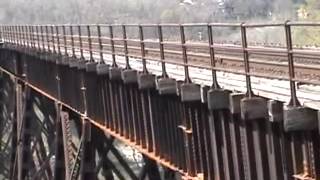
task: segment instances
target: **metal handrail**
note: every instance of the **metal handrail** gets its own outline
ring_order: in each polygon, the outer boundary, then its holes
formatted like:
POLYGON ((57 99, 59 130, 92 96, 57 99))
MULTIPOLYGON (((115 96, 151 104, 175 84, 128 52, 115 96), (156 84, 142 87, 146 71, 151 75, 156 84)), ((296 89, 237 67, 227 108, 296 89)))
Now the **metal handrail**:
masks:
MULTIPOLYGON (((320 49, 300 48, 293 44, 292 39, 292 28, 297 27, 320 27, 320 22, 293 22, 287 21, 283 22, 261 23, 191 23, 175 24, 171 23, 167 24, 65 24, 31 25, 1 25, 0 30, 1 42, 14 44, 21 47, 37 49, 41 51, 60 52, 60 48, 64 48, 66 56, 69 50, 74 57, 77 53, 75 52, 79 50, 82 58, 84 51, 89 52, 91 61, 94 53, 99 53, 101 58, 103 58, 103 53, 108 53, 112 55, 113 61, 113 65, 117 65, 116 60, 116 56, 125 56, 128 68, 130 68, 129 57, 139 57, 144 60, 161 61, 163 74, 166 78, 165 63, 173 63, 168 61, 166 56, 176 56, 177 64, 184 66, 185 76, 186 82, 191 82, 189 71, 189 66, 226 72, 230 72, 230 68, 226 68, 216 67, 215 59, 223 52, 234 55, 235 59, 243 58, 243 67, 242 72, 247 78, 247 83, 248 95, 252 96, 250 77, 257 76, 257 72, 251 73, 251 64, 252 60, 251 56, 269 56, 282 58, 278 66, 283 66, 283 62, 287 62, 288 77, 278 76, 278 79, 289 80, 291 88, 291 105, 295 106, 299 104, 296 95, 296 89, 295 84, 298 82, 308 82, 311 84, 318 84, 312 79, 308 80, 304 79, 300 79, 296 77, 295 67, 295 58, 316 59, 320 54, 320 49), (218 28, 232 28, 242 39, 233 44, 220 44, 215 42, 214 39, 210 42, 206 39, 200 42, 188 40, 186 31, 193 27, 203 27, 205 31, 214 31, 218 28), (284 28, 284 35, 287 44, 278 46, 262 44, 258 46, 248 43, 247 29, 267 28, 272 27, 284 28), (175 38, 170 40, 164 37, 166 28, 175 28, 174 32, 175 38), (154 28, 155 39, 147 39, 145 28, 154 28), (196 57, 201 58, 208 62, 205 66, 199 62, 197 66, 191 59, 196 57), (135 38, 128 38, 129 28, 136 28, 135 38), (89 29, 85 32, 82 28, 89 29), (61 39, 65 43, 59 43, 61 39), (210 58, 214 60, 210 64, 210 58), (150 57, 148 53, 154 54, 150 57), (70 31, 66 30, 67 27, 70 31)), ((277 63, 272 60, 275 68, 277 63)), ((269 61, 268 57, 262 60, 269 61)), ((271 77, 266 74, 265 78, 271 77)))

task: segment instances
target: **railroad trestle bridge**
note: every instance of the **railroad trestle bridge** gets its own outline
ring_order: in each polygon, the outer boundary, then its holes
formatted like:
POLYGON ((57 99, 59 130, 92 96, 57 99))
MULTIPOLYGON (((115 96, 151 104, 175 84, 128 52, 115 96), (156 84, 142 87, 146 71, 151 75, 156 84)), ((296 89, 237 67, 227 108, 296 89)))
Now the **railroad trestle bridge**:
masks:
POLYGON ((193 24, 61 25, 1 25, 0 32, 2 42, 0 50, 1 126, 1 176, 6 179, 146 179, 210 179, 243 180, 320 179, 320 151, 318 123, 318 103, 317 88, 320 83, 319 58, 320 51, 316 48, 298 48, 293 44, 292 29, 296 27, 311 28, 319 26, 319 23, 297 23, 288 21, 284 23, 266 24, 231 24, 227 23, 193 24), (268 46, 261 44, 251 44, 249 32, 261 28, 279 28, 279 33, 283 33, 284 45, 268 46), (216 40, 216 32, 219 28, 231 30, 239 34, 239 43, 231 44, 216 40), (124 157, 126 144, 142 154, 138 167, 133 167, 124 157), (200 40, 195 42, 189 35, 199 31, 204 32, 200 40))

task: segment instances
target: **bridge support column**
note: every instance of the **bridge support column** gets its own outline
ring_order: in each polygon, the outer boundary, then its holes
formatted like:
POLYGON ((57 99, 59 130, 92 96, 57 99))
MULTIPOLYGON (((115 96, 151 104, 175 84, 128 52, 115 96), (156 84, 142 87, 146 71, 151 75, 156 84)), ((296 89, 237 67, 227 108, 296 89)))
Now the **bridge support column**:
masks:
POLYGON ((230 97, 230 103, 231 121, 230 132, 232 141, 232 154, 234 162, 235 173, 235 177, 240 177, 238 178, 242 180, 247 178, 248 179, 252 178, 252 175, 255 168, 253 164, 253 157, 249 155, 253 153, 253 151, 249 152, 250 148, 248 146, 248 140, 249 142, 251 136, 248 132, 248 131, 244 122, 241 118, 241 108, 240 104, 241 100, 245 97, 245 94, 239 93, 231 93, 229 99, 230 97), (240 138, 240 143, 236 143, 238 142, 240 138), (239 176, 236 175, 238 174, 239 176))
POLYGON ((62 125, 62 120, 63 120, 61 116, 61 105, 57 103, 55 103, 56 113, 56 120, 55 122, 56 126, 55 145, 55 156, 54 175, 54 180, 64 180, 66 176, 66 168, 64 160, 66 158, 64 154, 63 134, 62 125))
POLYGON ((91 179, 89 180, 94 180, 98 177, 96 177, 95 166, 95 150, 94 143, 92 143, 91 127, 91 123, 86 119, 83 120, 82 136, 83 146, 81 159, 80 166, 80 180, 86 180, 91 179))
POLYGON ((285 145, 283 136, 284 136, 282 129, 283 125, 283 103, 273 100, 269 100, 268 103, 268 110, 269 118, 266 122, 267 147, 268 159, 270 179, 279 180, 285 179, 289 179, 288 173, 287 175, 286 173, 290 171, 289 170, 283 162, 287 162, 286 158, 288 154, 285 149, 285 145))
POLYGON ((297 106, 286 106, 284 109, 284 130, 289 133, 290 131, 292 144, 291 147, 293 163, 293 169, 294 173, 293 177, 301 179, 301 178, 312 177, 316 176, 315 168, 313 160, 314 154, 314 147, 309 145, 311 141, 312 135, 311 131, 316 129, 318 124, 317 113, 316 111, 305 107, 297 106), (298 133, 302 131, 304 133, 298 133))
POLYGON ((111 127, 109 126, 110 118, 112 118, 110 110, 109 86, 109 80, 110 66, 106 64, 101 60, 101 62, 96 65, 95 75, 97 79, 96 80, 96 89, 92 89, 90 93, 93 93, 95 97, 93 100, 91 97, 92 95, 88 97, 91 102, 92 109, 95 109, 95 120, 101 124, 104 124, 107 128, 111 127))
MULTIPOLYGON (((237 170, 234 170, 234 165, 237 165, 237 161, 229 155, 232 154, 232 146, 231 131, 230 133, 232 122, 232 118, 229 118, 229 96, 230 92, 223 89, 217 88, 213 85, 207 94, 208 100, 208 108, 210 115, 210 119, 208 127, 209 127, 211 135, 211 140, 210 147, 213 155, 212 160, 213 158, 213 167, 215 174, 209 176, 218 177, 224 179, 234 179, 235 174, 238 173, 237 170)), ((211 165, 207 165, 210 167, 211 165)), ((236 176, 239 177, 240 175, 236 176)))
POLYGON ((119 131, 119 127, 118 123, 119 123, 121 117, 120 100, 120 95, 121 77, 121 69, 117 67, 117 65, 113 66, 111 66, 109 70, 109 76, 111 83, 110 81, 109 88, 109 95, 111 103, 110 102, 111 108, 111 114, 112 118, 109 119, 112 120, 108 123, 110 124, 109 128, 113 131, 118 133, 119 131))
POLYGON ((187 162, 187 166, 189 167, 189 171, 190 175, 195 177, 199 175, 203 176, 203 155, 201 149, 203 149, 203 141, 200 140, 203 132, 200 128, 200 123, 201 119, 200 116, 201 114, 199 109, 201 106, 201 89, 200 85, 195 84, 188 82, 180 84, 180 94, 181 100, 183 104, 183 111, 185 120, 183 120, 182 124, 183 125, 179 127, 184 131, 185 135, 186 152, 187 162))
POLYGON ((146 143, 146 147, 149 153, 150 152, 154 152, 155 146, 155 142, 154 137, 155 139, 154 126, 154 110, 152 106, 152 102, 153 100, 152 96, 156 96, 158 95, 154 93, 155 89, 155 76, 151 74, 147 73, 142 73, 138 75, 138 87, 140 91, 141 100, 142 104, 143 120, 143 127, 145 132, 146 138, 145 136, 146 143))
POLYGON ((16 165, 18 177, 18 180, 22 180, 28 178, 28 176, 30 165, 31 158, 30 149, 30 135, 31 131, 30 127, 32 119, 31 116, 32 104, 30 99, 31 99, 29 90, 23 85, 17 82, 16 87, 17 107, 16 111, 17 115, 17 130, 18 130, 17 134, 18 138, 17 153, 17 161, 16 165))
POLYGON ((100 160, 97 165, 96 168, 96 170, 97 176, 99 172, 101 168, 102 169, 102 173, 101 173, 105 180, 114 180, 113 172, 113 169, 112 169, 114 166, 108 158, 108 154, 113 146, 114 138, 112 137, 106 137, 106 135, 100 130, 96 128, 92 128, 92 134, 95 138, 93 140, 94 145, 100 158, 100 160), (106 139, 105 140, 101 142, 102 139, 106 139))
POLYGON ((155 161, 151 160, 144 156, 145 165, 144 166, 141 172, 140 173, 139 178, 137 179, 142 180, 143 180, 148 176, 149 179, 156 180, 161 180, 161 179, 157 163, 155 161))
POLYGON ((268 157, 266 157, 267 153, 265 135, 265 127, 261 124, 267 121, 268 110, 267 107, 267 103, 266 99, 259 97, 254 96, 252 97, 245 97, 241 100, 240 105, 242 121, 242 127, 244 131, 247 131, 247 135, 248 139, 247 140, 246 145, 249 150, 247 152, 247 156, 252 156, 250 162, 250 166, 252 172, 251 177, 253 179, 266 179, 264 180, 270 179, 269 174, 268 157))
POLYGON ((87 62, 86 65, 86 71, 84 75, 84 81, 86 89, 86 97, 85 95, 86 100, 86 104, 87 104, 86 108, 87 116, 91 117, 91 118, 96 120, 99 119, 99 111, 102 105, 100 103, 101 101, 100 92, 99 92, 101 87, 99 87, 99 81, 101 78, 99 80, 99 77, 96 72, 98 63, 94 62, 87 62))
POLYGON ((158 93, 153 94, 152 109, 154 115, 153 124, 154 130, 155 146, 154 150, 156 155, 167 160, 169 160, 179 169, 185 172, 189 172, 189 169, 193 169, 193 173, 195 173, 195 169, 191 167, 190 162, 189 154, 188 153, 191 147, 189 145, 188 138, 192 136, 186 133, 186 123, 184 120, 183 103, 181 103, 181 97, 178 96, 179 93, 177 81, 168 77, 164 72, 163 76, 156 81, 156 85, 158 93))
POLYGON ((250 163, 253 167, 252 168, 253 173, 252 174, 252 178, 265 179, 269 179, 268 157, 263 156, 268 153, 267 152, 265 145, 266 144, 264 136, 266 130, 265 129, 264 125, 267 120, 266 119, 268 114, 267 103, 266 99, 259 97, 246 97, 242 99, 240 103, 241 115, 242 119, 244 122, 242 123, 243 127, 248 134, 247 148, 253 152, 248 152, 247 156, 253 156, 250 163))

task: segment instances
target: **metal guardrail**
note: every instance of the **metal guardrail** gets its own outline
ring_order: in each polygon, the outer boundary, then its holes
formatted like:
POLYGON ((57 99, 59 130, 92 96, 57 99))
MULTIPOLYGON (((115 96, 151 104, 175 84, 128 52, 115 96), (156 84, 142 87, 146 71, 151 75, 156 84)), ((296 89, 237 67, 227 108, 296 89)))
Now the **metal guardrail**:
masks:
POLYGON ((320 55, 320 51, 299 50, 294 48, 292 41, 292 27, 310 27, 320 26, 318 22, 293 22, 287 21, 283 23, 253 24, 241 23, 204 23, 182 24, 90 24, 68 25, 2 25, 0 29, 2 38, 4 42, 8 42, 20 46, 28 47, 42 51, 57 52, 55 53, 68 55, 69 49, 73 53, 70 55, 76 57, 76 51, 80 50, 80 57, 84 59, 84 51, 89 52, 90 60, 93 60, 93 53, 99 53, 101 63, 103 60, 103 53, 106 53, 107 48, 112 55, 114 67, 117 64, 115 56, 120 55, 125 56, 128 65, 130 53, 130 44, 135 44, 140 47, 141 52, 139 57, 143 60, 143 66, 145 71, 146 51, 148 44, 153 44, 159 51, 159 57, 151 59, 162 63, 163 76, 167 77, 166 68, 166 52, 165 47, 169 46, 181 52, 183 62, 179 64, 184 66, 185 78, 185 82, 191 82, 189 71, 189 67, 197 67, 197 65, 189 64, 189 49, 195 48, 200 46, 203 49, 207 49, 210 57, 211 67, 198 66, 198 67, 211 69, 212 71, 213 86, 216 87, 217 83, 216 71, 224 71, 224 69, 216 67, 215 52, 221 49, 228 51, 237 51, 242 56, 243 62, 243 71, 235 73, 242 74, 246 77, 247 95, 253 96, 251 84, 251 76, 257 75, 251 72, 250 61, 249 55, 263 53, 268 54, 272 53, 281 55, 286 57, 288 65, 288 77, 278 77, 290 81, 291 96, 290 105, 297 106, 299 102, 296 95, 296 82, 304 82, 319 84, 312 79, 310 81, 296 78, 295 73, 294 56, 298 54, 302 57, 307 56, 316 56, 320 55), (286 47, 278 47, 258 48, 248 43, 248 39, 247 30, 254 28, 268 28, 275 27, 283 28, 286 42, 286 47), (240 34, 241 42, 231 46, 227 46, 215 43, 213 35, 215 28, 232 28, 240 34), (207 43, 202 42, 197 44, 187 41, 186 32, 186 28, 201 27, 206 29, 207 33, 207 43), (165 28, 175 28, 174 34, 180 37, 180 42, 164 39, 164 32, 165 28), (144 38, 146 28, 152 28, 157 35, 156 39, 150 40, 144 38), (138 38, 130 38, 127 32, 129 28, 135 28, 137 32, 129 34, 138 38), (122 47, 124 52, 120 53, 115 50, 119 47, 122 47))

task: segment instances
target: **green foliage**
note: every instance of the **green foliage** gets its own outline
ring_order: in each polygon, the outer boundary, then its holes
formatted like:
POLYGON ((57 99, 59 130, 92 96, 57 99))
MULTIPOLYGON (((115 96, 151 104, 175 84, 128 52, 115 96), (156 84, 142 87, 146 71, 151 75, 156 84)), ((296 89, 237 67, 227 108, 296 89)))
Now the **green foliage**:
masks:
MULTIPOLYGON (((305 0, 45 0, 0 0, 0 21, 3 23, 92 23, 148 23, 169 22, 173 23, 192 22, 209 22, 242 21, 255 21, 259 20, 268 21, 276 19, 281 20, 290 19, 294 19, 295 5, 303 3, 305 0)), ((315 12, 310 15, 310 19, 318 19, 320 15, 318 11, 320 2, 319 0, 306 0, 306 7, 309 11, 315 12)))
MULTIPOLYGON (((314 27, 296 27, 294 28, 293 29, 293 43, 296 44, 304 46, 305 45, 312 45, 319 46, 320 44, 320 28, 314 27)), ((299 13, 299 20, 304 21, 319 21, 320 19, 320 1, 318 0, 306 0, 305 3, 300 6, 298 11, 299 13)))

